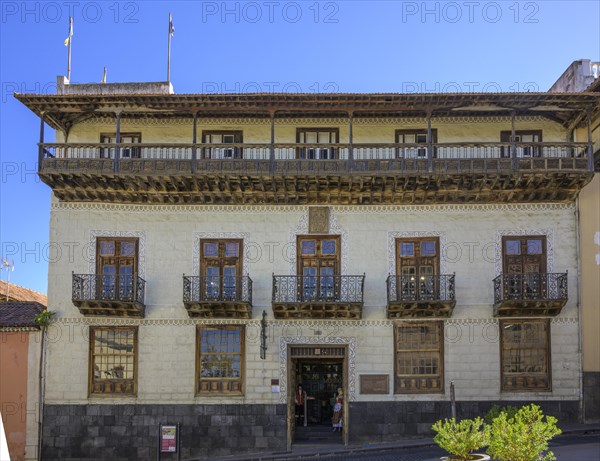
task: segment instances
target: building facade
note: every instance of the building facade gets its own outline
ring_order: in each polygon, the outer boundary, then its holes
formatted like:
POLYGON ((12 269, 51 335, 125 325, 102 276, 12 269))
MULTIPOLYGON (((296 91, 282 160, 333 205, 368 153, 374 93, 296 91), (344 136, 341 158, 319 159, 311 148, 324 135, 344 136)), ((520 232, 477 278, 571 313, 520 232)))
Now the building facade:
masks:
POLYGON ((155 453, 161 423, 180 423, 182 458, 199 458, 249 451, 289 449, 301 429, 294 403, 295 387, 301 383, 307 392, 306 425, 328 424, 332 413, 331 399, 339 386, 344 393, 341 443, 379 441, 425 433, 436 419, 450 416, 450 388, 455 389, 459 417, 482 415, 495 403, 538 403, 561 421, 577 421, 582 413, 582 365, 580 324, 577 196, 593 175, 593 126, 598 116, 598 93, 426 94, 330 94, 176 95, 169 84, 70 85, 61 79, 58 95, 15 95, 42 119, 39 152, 40 178, 52 188, 51 241, 67 250, 49 266, 49 305, 59 313, 48 349, 42 450, 45 458, 147 459, 155 453), (44 123, 56 129, 56 143, 44 143, 44 123))

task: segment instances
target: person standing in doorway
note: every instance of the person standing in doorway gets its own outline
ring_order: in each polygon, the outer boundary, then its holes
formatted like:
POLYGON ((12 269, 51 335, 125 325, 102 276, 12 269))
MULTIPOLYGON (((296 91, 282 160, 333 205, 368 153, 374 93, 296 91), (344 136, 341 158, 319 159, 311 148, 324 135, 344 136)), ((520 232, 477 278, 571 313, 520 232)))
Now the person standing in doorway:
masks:
POLYGON ((306 391, 304 391, 301 384, 298 384, 294 397, 295 409, 296 425, 304 425, 304 408, 306 397, 306 391))
POLYGON ((342 417, 343 407, 343 391, 342 387, 337 387, 337 395, 335 399, 335 402, 333 410, 334 412, 332 418, 332 422, 333 432, 340 431, 340 433, 342 429, 343 415, 342 417))

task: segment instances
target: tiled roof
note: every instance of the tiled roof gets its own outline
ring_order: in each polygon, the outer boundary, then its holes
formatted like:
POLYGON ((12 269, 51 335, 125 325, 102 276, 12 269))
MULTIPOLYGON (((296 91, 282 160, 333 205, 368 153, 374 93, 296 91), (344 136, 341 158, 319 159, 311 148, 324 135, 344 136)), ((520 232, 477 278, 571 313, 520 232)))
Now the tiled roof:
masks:
POLYGON ((37 327, 34 317, 46 307, 37 302, 4 302, 0 304, 0 329, 8 327, 8 328, 23 327, 37 327))
POLYGON ((13 284, 9 284, 5 281, 0 280, 0 303, 6 302, 7 289, 7 285, 9 285, 8 290, 8 301, 33 301, 39 303, 45 307, 48 305, 48 300, 47 296, 36 291, 13 284))

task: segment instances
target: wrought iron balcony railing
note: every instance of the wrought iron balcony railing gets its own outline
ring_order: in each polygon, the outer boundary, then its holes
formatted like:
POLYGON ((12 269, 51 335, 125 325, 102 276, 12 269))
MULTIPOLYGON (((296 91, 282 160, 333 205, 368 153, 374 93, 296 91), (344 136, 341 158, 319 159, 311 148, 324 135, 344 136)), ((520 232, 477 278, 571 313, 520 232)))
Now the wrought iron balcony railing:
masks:
POLYGON ((219 302, 226 303, 231 302, 252 304, 252 281, 249 276, 236 277, 230 276, 218 277, 220 276, 187 276, 183 275, 183 299, 184 303, 212 303, 219 302))
POLYGON ((84 314, 95 314, 94 309, 121 309, 126 311, 133 306, 136 311, 135 313, 143 315, 145 288, 146 281, 137 275, 113 275, 91 274, 72 274, 72 300, 75 305, 85 309, 84 314))
POLYGON ((498 304, 504 301, 525 300, 531 301, 546 300, 567 300, 568 296, 567 273, 527 273, 523 274, 502 274, 494 279, 494 303, 498 304))
POLYGON ((290 303, 316 303, 349 304, 363 304, 364 281, 365 275, 329 276, 281 276, 273 275, 273 286, 272 299, 273 303, 281 304, 290 303))
POLYGON ((430 275, 426 276, 410 275, 390 275, 387 280, 387 289, 388 303, 403 303, 428 302, 437 301, 446 302, 455 300, 455 274, 450 275, 430 275))

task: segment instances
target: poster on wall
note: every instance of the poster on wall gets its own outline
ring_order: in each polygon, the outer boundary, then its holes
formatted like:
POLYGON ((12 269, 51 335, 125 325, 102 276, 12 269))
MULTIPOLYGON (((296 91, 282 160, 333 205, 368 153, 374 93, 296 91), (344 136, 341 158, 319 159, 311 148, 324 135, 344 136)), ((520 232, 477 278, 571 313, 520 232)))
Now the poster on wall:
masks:
POLYGON ((177 452, 177 425, 161 425, 160 429, 161 445, 161 452, 167 452, 172 453, 177 452))

